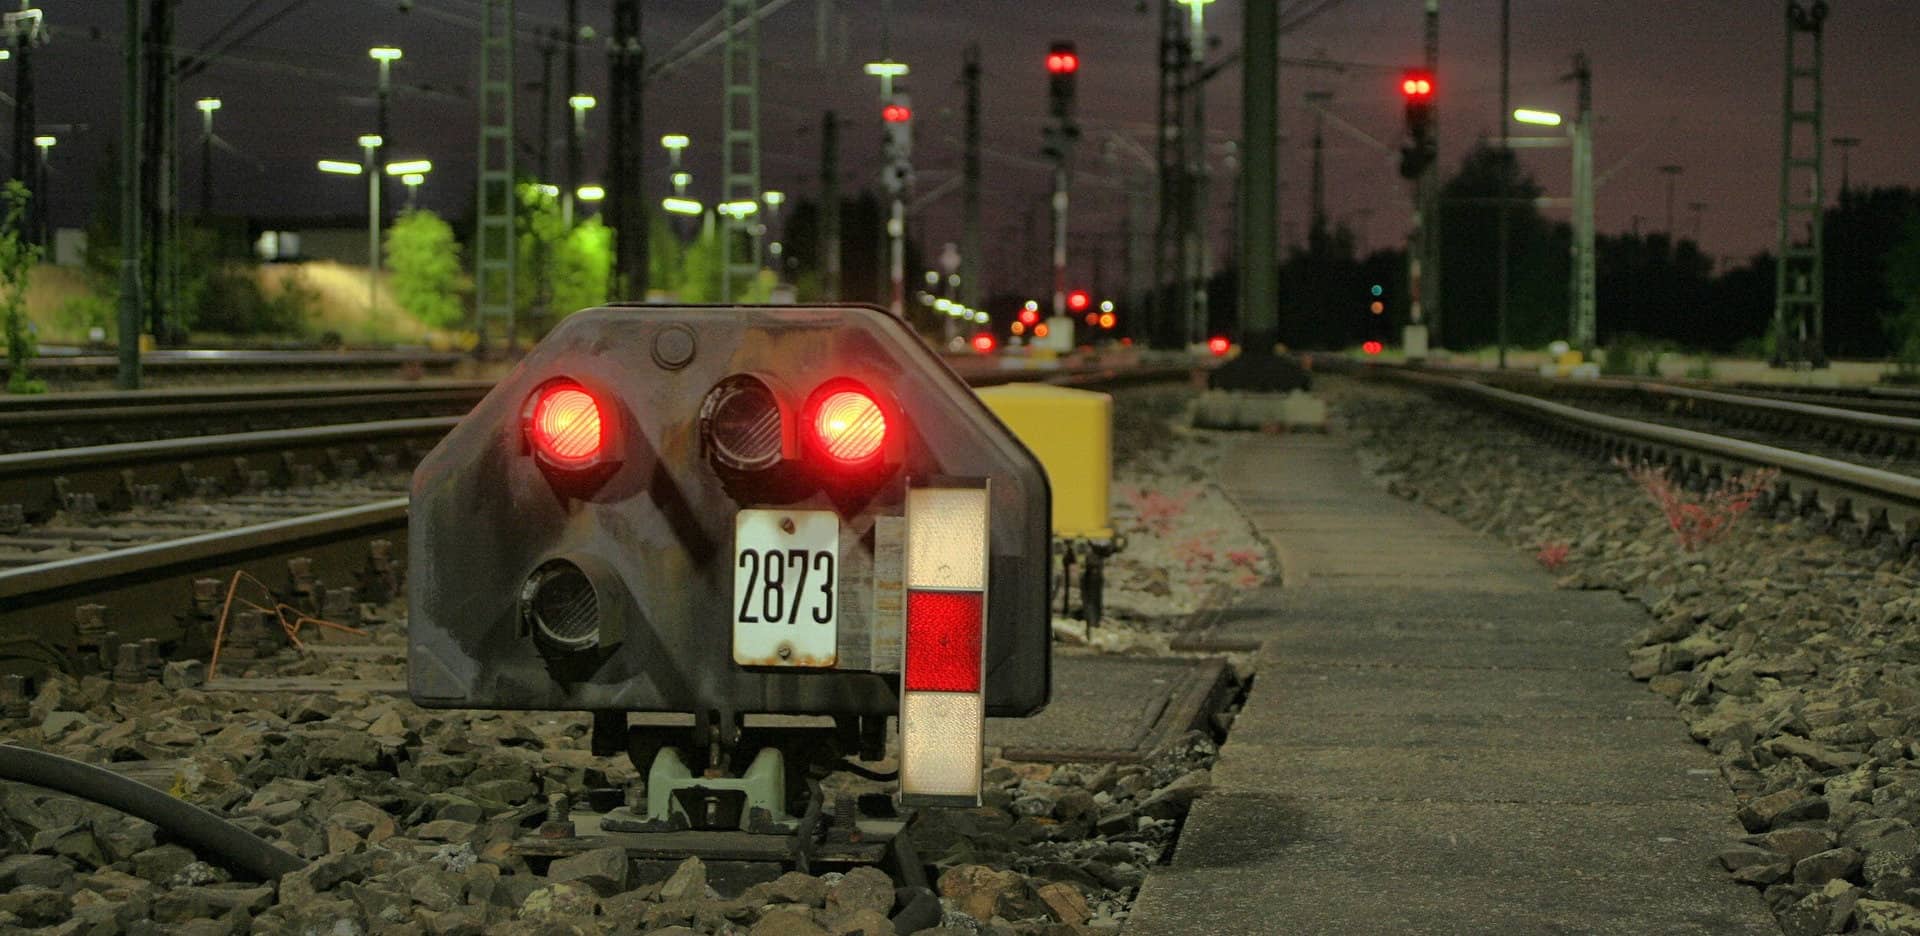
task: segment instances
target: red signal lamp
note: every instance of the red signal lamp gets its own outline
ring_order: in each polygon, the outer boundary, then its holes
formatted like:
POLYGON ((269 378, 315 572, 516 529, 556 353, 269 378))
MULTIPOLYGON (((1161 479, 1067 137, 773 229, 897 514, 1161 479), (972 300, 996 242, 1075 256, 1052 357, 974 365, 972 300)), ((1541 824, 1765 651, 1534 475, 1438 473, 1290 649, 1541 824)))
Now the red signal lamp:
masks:
POLYGON ((882 114, 883 120, 888 123, 902 123, 910 121, 912 114, 910 107, 898 104, 888 104, 883 107, 882 114))
POLYGON ((1077 72, 1080 63, 1076 53, 1068 51, 1055 51, 1049 53, 1046 60, 1047 70, 1052 74, 1071 74, 1077 72))
POLYGON ((1383 343, 1376 340, 1369 340, 1363 343, 1362 348, 1363 352, 1369 356, 1376 356, 1382 353, 1384 349, 1383 343))
POLYGON ((1421 73, 1410 73, 1403 77, 1402 90, 1404 96, 1411 99, 1416 98, 1422 99, 1431 97, 1434 89, 1434 83, 1431 76, 1421 73))
POLYGON ((1223 356, 1227 354, 1231 347, 1231 343, 1229 339, 1223 336, 1216 336, 1209 339, 1208 344, 1209 351, 1215 356, 1223 356))
POLYGON ((1066 297, 1067 306, 1071 311, 1078 312, 1086 310, 1090 304, 1090 297, 1085 290, 1073 290, 1066 297))
POLYGON ((1088 312, 1084 319, 1086 325, 1090 327, 1096 326, 1099 320, 1098 313, 1088 312))
POLYGON ((582 386, 569 379, 549 383, 537 390, 529 404, 526 417, 526 433, 536 454, 549 463, 562 469, 577 470, 590 467, 600 461, 605 450, 606 430, 603 409, 598 400, 582 386))
POLYGON ((1030 309, 1023 309, 1019 314, 1018 319, 1020 324, 1027 326, 1031 326, 1037 323, 1039 318, 1037 311, 1030 309))
POLYGON ((996 342, 992 334, 984 332, 975 335, 970 342, 976 352, 982 354, 989 354, 996 348, 996 342))
POLYGON ((867 463, 879 454, 887 439, 888 421, 878 401, 864 389, 848 384, 831 390, 820 396, 814 406, 807 424, 818 450, 834 461, 850 466, 867 463))

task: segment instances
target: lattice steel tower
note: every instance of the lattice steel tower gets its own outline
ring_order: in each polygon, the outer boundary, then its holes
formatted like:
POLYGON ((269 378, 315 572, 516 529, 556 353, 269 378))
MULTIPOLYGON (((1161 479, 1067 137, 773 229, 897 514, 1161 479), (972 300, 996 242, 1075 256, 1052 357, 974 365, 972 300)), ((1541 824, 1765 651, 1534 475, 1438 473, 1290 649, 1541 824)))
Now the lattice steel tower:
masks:
POLYGON ((752 203, 757 208, 752 214, 737 210, 723 214, 721 301, 734 302, 737 276, 745 274, 749 287, 759 268, 761 226, 757 210, 761 196, 758 82, 759 27, 755 0, 724 0, 723 101, 722 204, 752 203), (744 258, 738 256, 744 243, 746 250, 744 258))
POLYGON ((1779 194, 1778 252, 1773 362, 1775 366, 1809 365, 1816 368, 1828 366, 1824 350, 1823 228, 1823 127, 1822 46, 1823 24, 1829 10, 1826 0, 1787 0, 1782 152, 1779 194))
POLYGON ((507 350, 512 351, 515 339, 515 232, 513 66, 513 0, 481 0, 479 105, 480 127, 478 173, 477 232, 474 245, 475 267, 476 323, 480 351, 487 350, 490 329, 500 325, 507 350))

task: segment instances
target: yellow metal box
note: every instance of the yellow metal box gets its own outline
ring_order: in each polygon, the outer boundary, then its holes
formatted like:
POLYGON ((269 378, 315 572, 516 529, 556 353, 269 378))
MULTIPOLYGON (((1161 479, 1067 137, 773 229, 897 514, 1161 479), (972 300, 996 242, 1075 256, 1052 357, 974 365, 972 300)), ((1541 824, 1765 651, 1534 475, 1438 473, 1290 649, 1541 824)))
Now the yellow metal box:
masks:
POLYGON ((1108 394, 1032 383, 1015 383, 979 389, 976 393, 1040 460, 1048 476, 1052 497, 1052 527, 1056 537, 1102 539, 1112 537, 1109 504, 1112 467, 1111 431, 1113 398, 1108 394))

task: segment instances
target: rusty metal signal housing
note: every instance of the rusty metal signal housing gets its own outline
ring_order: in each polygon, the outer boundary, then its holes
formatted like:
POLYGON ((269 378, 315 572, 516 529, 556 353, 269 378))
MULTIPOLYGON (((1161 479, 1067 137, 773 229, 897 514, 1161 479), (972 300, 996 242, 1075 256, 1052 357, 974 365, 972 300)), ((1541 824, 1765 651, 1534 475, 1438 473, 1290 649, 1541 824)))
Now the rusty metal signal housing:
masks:
POLYGON ((1049 547, 1050 492, 1041 464, 952 371, 902 323, 875 307, 686 307, 637 305, 596 308, 569 316, 423 460, 413 476, 409 526, 409 690, 414 701, 428 707, 749 714, 890 715, 898 710, 907 484, 941 478, 988 479, 992 492, 985 690, 988 715, 1022 717, 1042 709, 1050 692, 1049 547), (812 565, 835 576, 836 653, 736 661, 736 520, 745 510, 801 518, 801 528, 837 517, 837 555, 812 565), (775 394, 791 427, 820 387, 843 384, 869 388, 887 412, 885 457, 856 471, 825 462, 785 430, 779 460, 760 447, 715 454, 710 418, 730 387, 775 394), (559 379, 581 386, 601 404, 609 469, 585 476, 560 470, 530 450, 524 434, 527 400, 559 379), (697 341, 699 353, 667 367, 654 352, 665 334, 697 341))

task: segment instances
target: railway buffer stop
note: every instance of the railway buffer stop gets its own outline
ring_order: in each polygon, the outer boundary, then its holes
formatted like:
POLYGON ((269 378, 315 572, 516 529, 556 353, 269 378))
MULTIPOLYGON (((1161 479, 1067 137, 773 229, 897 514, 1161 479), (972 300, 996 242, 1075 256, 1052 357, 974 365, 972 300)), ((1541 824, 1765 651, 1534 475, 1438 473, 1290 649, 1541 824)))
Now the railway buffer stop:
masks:
POLYGON ((1050 698, 1049 486, 1039 461, 902 322, 873 307, 611 307, 570 315, 421 462, 411 482, 408 692, 423 707, 591 711, 596 754, 628 757, 647 778, 645 795, 594 804, 593 824, 553 836, 551 855, 606 845, 732 858, 787 857, 795 864, 879 860, 899 805, 976 805, 981 785, 984 718, 1036 714, 1050 698), (894 798, 865 796, 850 816, 843 800, 823 805, 819 780, 847 768, 894 782, 894 798))

